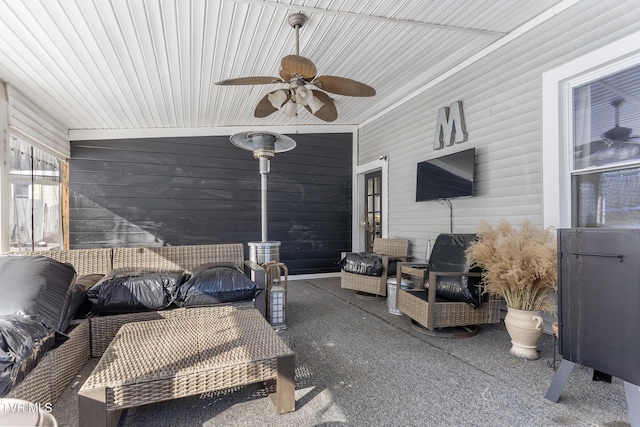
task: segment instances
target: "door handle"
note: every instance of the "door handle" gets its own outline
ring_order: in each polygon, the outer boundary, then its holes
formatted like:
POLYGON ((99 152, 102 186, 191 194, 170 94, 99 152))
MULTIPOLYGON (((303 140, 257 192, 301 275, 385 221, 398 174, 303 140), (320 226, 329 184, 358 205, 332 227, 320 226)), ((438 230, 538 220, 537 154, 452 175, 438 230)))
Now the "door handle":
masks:
POLYGON ((624 255, 618 254, 613 254, 593 253, 573 252, 570 253, 573 255, 577 258, 580 256, 584 256, 603 257, 608 257, 617 258, 619 262, 623 262, 624 255))

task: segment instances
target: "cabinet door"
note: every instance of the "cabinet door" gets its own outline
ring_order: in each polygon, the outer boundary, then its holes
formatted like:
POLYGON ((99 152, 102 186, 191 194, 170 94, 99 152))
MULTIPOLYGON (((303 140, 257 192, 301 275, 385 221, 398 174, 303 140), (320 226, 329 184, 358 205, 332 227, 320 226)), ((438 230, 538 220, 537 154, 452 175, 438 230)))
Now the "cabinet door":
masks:
POLYGON ((640 341, 637 336, 640 322, 640 230, 590 229, 559 230, 559 307, 558 318, 561 326, 560 339, 560 350, 563 358, 620 378, 634 384, 640 384, 640 341))

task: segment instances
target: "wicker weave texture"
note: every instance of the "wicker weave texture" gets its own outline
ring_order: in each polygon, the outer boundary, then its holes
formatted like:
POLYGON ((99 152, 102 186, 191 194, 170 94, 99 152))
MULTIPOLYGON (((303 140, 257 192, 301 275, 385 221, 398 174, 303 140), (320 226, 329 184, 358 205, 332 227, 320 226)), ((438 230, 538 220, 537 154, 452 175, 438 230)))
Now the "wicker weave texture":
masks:
POLYGON ((123 325, 82 387, 80 392, 96 388, 107 387, 107 408, 111 410, 125 408, 273 379, 277 374, 277 357, 294 354, 256 309, 242 309, 234 306, 223 306, 182 310, 182 316, 123 325))
POLYGON ((195 245, 140 248, 113 248, 113 268, 141 268, 159 270, 185 270, 190 272, 197 266, 210 262, 229 262, 240 268, 244 266, 244 248, 242 243, 231 244, 195 245))
POLYGON ((71 264, 75 269, 78 277, 90 274, 107 274, 112 268, 112 249, 108 248, 97 248, 95 249, 84 249, 62 250, 20 252, 13 252, 8 255, 35 255, 46 256, 61 262, 71 264))
MULTIPOLYGON (((91 318, 90 327, 91 331, 90 340, 91 357, 101 357, 123 324, 138 322, 171 318, 192 315, 196 315, 199 311, 208 309, 205 307, 195 307, 193 308, 178 308, 166 310, 146 312, 130 313, 102 316, 95 316, 91 318)), ((241 308, 251 308, 254 306, 252 302, 239 302, 232 304, 241 308)))
POLYGON ((91 357, 100 357, 104 352, 122 325, 132 322, 137 322, 162 319, 177 315, 185 309, 173 309, 171 310, 157 311, 101 316, 94 316, 90 322, 90 343, 91 357))
POLYGON ((407 257, 409 254, 409 240, 405 239, 379 238, 375 238, 373 246, 373 252, 380 255, 386 255, 394 257, 407 257))
POLYGON ((51 384, 51 375, 54 371, 52 363, 52 358, 48 355, 52 352, 48 352, 38 363, 36 367, 18 384, 4 397, 25 400, 34 403, 38 403, 43 404, 55 401, 51 384))
POLYGON ((482 303, 480 307, 474 308, 470 305, 464 302, 436 302, 434 306, 433 321, 433 325, 429 326, 429 317, 428 302, 414 295, 410 292, 401 289, 397 291, 397 308, 403 313, 423 326, 430 329, 493 323, 498 323, 500 320, 500 300, 496 298, 491 297, 486 301, 482 303))
POLYGON ((62 394, 88 360, 90 355, 90 349, 89 345, 90 337, 89 319, 84 319, 78 323, 69 335, 69 339, 59 347, 48 354, 52 359, 52 367, 54 370, 55 379, 52 379, 52 384, 53 394, 55 397, 54 402, 62 394))
POLYGON ((342 282, 342 287, 345 288, 368 293, 385 296, 386 294, 386 277, 378 277, 363 275, 343 271, 341 272, 342 282))
POLYGON ((69 333, 69 339, 57 348, 46 353, 33 370, 13 389, 5 397, 25 400, 43 405, 47 403, 54 404, 89 358, 89 321, 85 318, 69 333))

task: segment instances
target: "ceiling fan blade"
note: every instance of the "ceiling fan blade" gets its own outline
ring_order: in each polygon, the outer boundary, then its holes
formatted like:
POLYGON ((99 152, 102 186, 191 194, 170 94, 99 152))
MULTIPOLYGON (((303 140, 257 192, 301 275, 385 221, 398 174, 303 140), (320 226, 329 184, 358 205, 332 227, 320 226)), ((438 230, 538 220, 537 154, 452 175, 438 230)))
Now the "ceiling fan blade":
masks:
POLYGON ((263 97, 258 103, 254 112, 254 116, 258 118, 262 118, 266 117, 275 112, 279 110, 275 107, 274 107, 269 99, 270 94, 277 91, 273 91, 263 97))
POLYGON ((316 78, 312 83, 322 90, 336 94, 348 96, 361 97, 365 97, 374 96, 376 93, 375 89, 363 83, 350 79, 341 77, 326 75, 328 76, 321 76, 316 78))
POLYGON ((314 113, 313 112, 310 106, 304 106, 308 111, 317 117, 324 121, 329 122, 335 121, 337 118, 337 110, 334 101, 327 94, 323 92, 318 90, 313 91, 314 96, 318 98, 324 105, 314 113))
POLYGON ((310 81, 316 76, 317 70, 312 61, 304 57, 297 55, 289 55, 282 58, 280 75, 284 81, 288 82, 293 78, 297 76, 302 76, 305 80, 310 81))
POLYGON ((280 83, 284 83, 279 77, 259 76, 255 77, 246 77, 230 79, 225 80, 215 83, 218 85, 252 85, 263 84, 280 83))
POLYGON ((633 131, 631 128, 628 128, 619 126, 615 126, 615 127, 605 132, 602 136, 604 139, 618 141, 626 141, 630 138, 633 131))

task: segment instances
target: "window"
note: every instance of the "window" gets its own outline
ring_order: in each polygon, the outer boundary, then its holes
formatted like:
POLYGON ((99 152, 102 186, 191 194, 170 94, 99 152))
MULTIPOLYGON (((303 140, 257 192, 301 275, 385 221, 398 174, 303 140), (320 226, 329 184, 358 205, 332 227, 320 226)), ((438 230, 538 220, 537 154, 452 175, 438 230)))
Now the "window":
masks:
POLYGON ((54 156, 43 151, 31 145, 18 137, 11 135, 10 140, 10 160, 11 164, 10 173, 11 194, 10 211, 10 251, 23 251, 57 249, 62 248, 61 194, 60 171, 61 161, 54 156))
POLYGON ((572 89, 573 116, 573 155, 571 171, 572 207, 572 226, 577 227, 598 227, 619 228, 640 226, 640 64, 596 79, 572 89))
POLYGON ((618 96, 626 100, 620 110, 619 122, 621 127, 631 128, 634 135, 640 133, 640 127, 627 109, 637 107, 638 100, 636 91, 633 99, 628 91, 611 95, 618 90, 629 90, 633 85, 637 90, 637 74, 626 74, 632 80, 625 82, 616 74, 630 71, 637 72, 637 67, 640 62, 640 30, 607 44, 546 71, 542 75, 542 156, 543 222, 545 226, 570 227, 582 224, 597 225, 598 209, 605 208, 605 226, 609 226, 607 212, 611 200, 608 194, 597 195, 594 185, 600 181, 597 174, 615 170, 632 169, 639 166, 634 159, 629 158, 612 161, 607 165, 597 165, 587 157, 594 151, 587 144, 603 139, 601 134, 615 127, 615 108, 610 103, 618 96), (609 90, 607 97, 602 97, 603 90, 609 90), (605 203, 598 206, 598 196, 605 196, 599 200, 605 203), (591 89, 585 89, 590 84, 599 84, 591 89), (591 180, 585 185, 584 180, 591 180), (583 106, 576 106, 581 102, 583 106))

